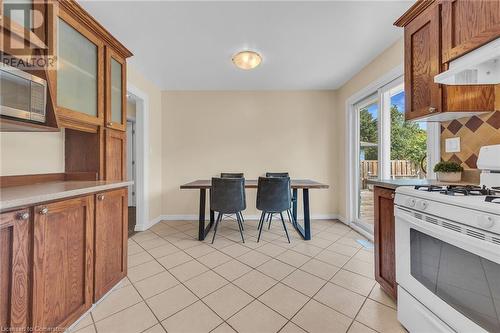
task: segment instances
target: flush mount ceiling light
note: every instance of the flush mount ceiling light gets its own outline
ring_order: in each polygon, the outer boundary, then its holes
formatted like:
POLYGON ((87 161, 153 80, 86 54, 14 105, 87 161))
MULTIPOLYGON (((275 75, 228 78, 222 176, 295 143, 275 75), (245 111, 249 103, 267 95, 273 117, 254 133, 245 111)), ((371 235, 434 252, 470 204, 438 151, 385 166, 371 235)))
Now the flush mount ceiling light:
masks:
POLYGON ((256 52, 246 50, 248 51, 243 51, 239 52, 233 56, 232 60, 235 66, 239 68, 244 70, 248 70, 252 69, 256 67, 261 63, 262 59, 262 57, 256 52))

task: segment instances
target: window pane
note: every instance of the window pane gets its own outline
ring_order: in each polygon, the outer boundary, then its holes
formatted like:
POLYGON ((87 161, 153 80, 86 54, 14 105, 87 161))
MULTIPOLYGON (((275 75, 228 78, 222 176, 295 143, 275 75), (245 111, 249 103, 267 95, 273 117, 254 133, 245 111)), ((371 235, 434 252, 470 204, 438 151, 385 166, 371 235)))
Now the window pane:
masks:
POLYGON ((404 91, 399 90, 391 96, 391 163, 391 178, 425 178, 425 160, 427 153, 427 136, 425 123, 406 122, 404 113, 405 109, 404 101, 405 97, 404 91), (422 171, 422 165, 424 168, 422 171))
POLYGON ((378 156, 378 129, 379 113, 377 100, 376 100, 367 105, 359 108, 359 140, 360 144, 359 151, 360 178, 358 218, 365 224, 372 226, 374 222, 374 217, 373 186, 367 184, 367 180, 371 178, 377 178, 379 165, 378 156))

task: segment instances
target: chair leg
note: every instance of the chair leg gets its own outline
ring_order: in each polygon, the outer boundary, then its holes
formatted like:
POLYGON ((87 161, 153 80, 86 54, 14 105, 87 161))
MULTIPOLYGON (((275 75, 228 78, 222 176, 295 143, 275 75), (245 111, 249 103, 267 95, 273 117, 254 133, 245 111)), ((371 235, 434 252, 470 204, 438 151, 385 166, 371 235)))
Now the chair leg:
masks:
POLYGON ((257 242, 261 241, 260 240, 261 235, 264 224, 265 214, 265 212, 263 212, 263 216, 262 221, 259 226, 260 226, 259 231, 257 242))
POLYGON ((242 230, 244 230, 243 224, 244 220, 243 216, 241 212, 237 213, 237 217, 238 215, 240 219, 240 222, 242 230))
POLYGON ((236 217, 237 215, 237 221, 240 233, 242 240, 243 243, 245 243, 244 237, 243 234, 243 227, 242 222, 240 218, 240 216, 237 212, 236 217))
POLYGON ((216 234, 218 225, 222 217, 221 213, 218 213, 214 228, 214 232, 212 242, 211 242, 213 245, 215 238, 216 234))
POLYGON ((290 211, 288 208, 287 212, 288 218, 291 224, 295 226, 295 223, 293 219, 292 220, 292 216, 290 211))
POLYGON ((264 220, 265 214, 266 213, 262 212, 257 228, 259 230, 261 226, 261 224, 262 224, 264 220))
POLYGON ((287 237, 289 244, 290 242, 290 240, 287 230, 283 216, 282 212, 280 212, 280 215, 283 226, 287 237))
POLYGON ((268 230, 270 230, 270 229, 273 216, 273 213, 271 213, 270 212, 269 217, 268 221, 269 219, 268 230))

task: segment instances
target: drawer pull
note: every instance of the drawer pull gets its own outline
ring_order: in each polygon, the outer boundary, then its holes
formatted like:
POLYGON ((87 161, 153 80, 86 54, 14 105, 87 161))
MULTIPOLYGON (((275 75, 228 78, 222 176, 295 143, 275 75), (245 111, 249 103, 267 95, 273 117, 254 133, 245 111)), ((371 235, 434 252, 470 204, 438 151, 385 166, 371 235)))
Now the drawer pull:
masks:
POLYGON ((437 111, 438 110, 434 107, 429 107, 429 111, 428 109, 429 113, 433 113, 437 111))
POLYGON ((113 122, 108 122, 107 125, 109 126, 113 126, 113 122))
POLYGON ((39 214, 44 215, 46 215, 48 212, 49 211, 47 207, 42 208, 39 212, 39 214))
POLYGON ((99 201, 103 201, 105 197, 103 196, 105 195, 101 194, 97 196, 97 198, 99 201))
POLYGON ((29 218, 29 213, 27 212, 21 212, 23 213, 19 213, 18 218, 20 220, 28 220, 29 218))

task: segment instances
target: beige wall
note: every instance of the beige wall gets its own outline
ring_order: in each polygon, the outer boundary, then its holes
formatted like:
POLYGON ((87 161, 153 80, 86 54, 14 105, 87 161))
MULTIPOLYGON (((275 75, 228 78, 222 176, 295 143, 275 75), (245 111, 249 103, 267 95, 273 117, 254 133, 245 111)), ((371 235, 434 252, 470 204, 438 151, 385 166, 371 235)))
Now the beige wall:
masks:
POLYGON ((369 64, 362 69, 352 78, 340 88, 336 91, 337 95, 335 111, 335 131, 337 134, 336 143, 338 154, 337 163, 335 167, 337 171, 336 178, 339 188, 334 199, 337 204, 336 210, 342 218, 346 216, 346 199, 345 188, 346 184, 345 179, 345 159, 347 158, 346 127, 346 121, 345 112, 347 99, 399 65, 403 64, 403 52, 404 48, 403 39, 400 39, 382 53, 369 64))
POLYGON ((44 173, 53 173, 64 172, 64 136, 62 130, 61 132, 39 133, 20 133, 0 132, 0 176, 29 174, 44 173))
POLYGON ((148 96, 149 102, 149 112, 148 116, 149 120, 148 132, 146 133, 149 137, 148 155, 149 157, 149 187, 148 191, 149 211, 149 219, 150 221, 162 215, 162 137, 161 138, 162 127, 161 92, 159 88, 149 81, 140 73, 131 66, 127 66, 127 81, 148 96))
MULTIPOLYGON (((338 157, 336 141, 338 136, 334 130, 334 120, 335 93, 331 91, 287 91, 258 92, 196 91, 190 92, 163 92, 162 98, 163 118, 163 186, 164 196, 163 213, 167 215, 197 215, 199 192, 194 190, 178 190, 181 184, 197 179, 206 179, 225 171, 244 172, 248 179, 254 179, 268 171, 288 171, 293 178, 312 178, 330 185, 330 190, 311 190, 311 207, 313 215, 336 214, 335 192, 339 191, 336 166, 338 157)), ((255 205, 255 190, 247 190, 247 214, 256 214, 255 205)))

